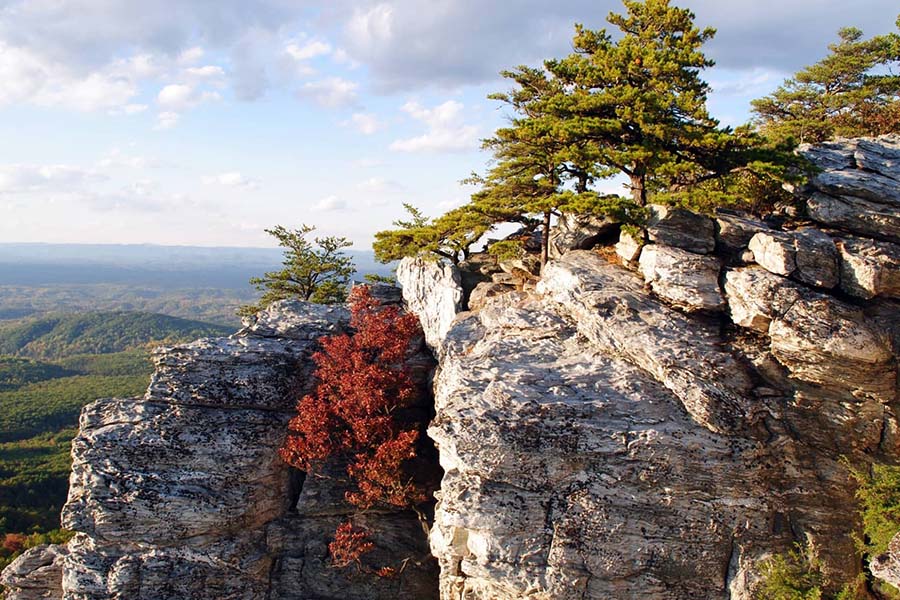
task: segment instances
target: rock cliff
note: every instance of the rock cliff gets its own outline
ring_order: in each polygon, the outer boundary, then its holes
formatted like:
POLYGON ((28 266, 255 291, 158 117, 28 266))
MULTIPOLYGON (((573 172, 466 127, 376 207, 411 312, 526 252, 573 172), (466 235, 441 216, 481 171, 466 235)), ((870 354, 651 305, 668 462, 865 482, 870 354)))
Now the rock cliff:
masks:
MULTIPOLYGON (((711 218, 662 207, 653 207, 646 246, 623 233, 620 255, 583 249, 590 230, 555 236, 574 244, 546 267, 534 291, 498 293, 495 284, 483 284, 470 296, 479 300, 447 326, 448 294, 422 290, 433 282, 461 282, 446 273, 448 267, 409 262, 399 271, 404 289, 417 290, 410 303, 420 312, 441 363, 435 385, 436 415, 429 432, 438 445, 444 476, 430 545, 441 566, 441 599, 751 598, 759 561, 800 541, 814 546, 833 581, 851 581, 861 568, 851 536, 858 527, 849 465, 898 461, 897 352, 900 327, 898 240, 890 225, 900 212, 900 137, 842 142, 801 150, 823 169, 804 191, 810 219, 789 230, 729 212, 711 218)), ((873 570, 877 573, 900 573, 897 559, 887 554, 873 570)))
MULTIPOLYGON (((155 356, 157 370, 145 398, 92 403, 82 415, 64 524, 79 533, 67 547, 34 548, 9 567, 0 579, 15 599, 220 598, 602 599, 751 599, 760 561, 799 542, 812 544, 833 581, 850 581, 862 568, 851 537, 859 528, 850 466, 900 462, 900 424, 897 419, 897 362, 900 333, 900 137, 842 141, 800 150, 822 170, 800 194, 806 218, 758 220, 730 211, 709 217, 666 207, 653 207, 644 240, 604 219, 566 219, 553 234, 554 257, 535 282, 530 265, 511 265, 507 274, 474 257, 463 271, 443 263, 406 259, 397 270, 406 305, 419 316, 438 366, 434 376, 434 417, 429 428, 444 472, 429 540, 411 514, 376 512, 378 553, 424 557, 429 545, 441 571, 426 559, 412 561, 398 579, 377 580, 328 568, 325 544, 336 523, 349 511, 334 481, 305 479, 279 462, 276 452, 296 398, 310 387, 310 355, 318 337, 346 326, 344 310, 292 303, 274 304, 233 337, 160 350, 155 356)), ((887 581, 900 582, 900 538, 870 569, 887 581)))
POLYGON ((258 599, 390 599, 399 597, 430 598, 436 594, 436 568, 428 556, 426 537, 415 514, 374 512, 363 518, 377 530, 375 558, 413 557, 398 578, 382 579, 329 567, 327 545, 337 525, 354 508, 344 503, 341 479, 308 478, 284 465, 278 455, 295 402, 312 387, 310 356, 320 336, 343 330, 349 317, 345 309, 287 301, 271 305, 231 338, 202 340, 182 346, 158 349, 152 358, 157 368, 144 398, 99 400, 82 410, 79 434, 73 444, 73 464, 68 501, 62 515, 63 526, 78 533, 66 547, 40 547, 27 552, 4 572, 0 582, 11 589, 8 599, 63 598, 67 600, 258 599))

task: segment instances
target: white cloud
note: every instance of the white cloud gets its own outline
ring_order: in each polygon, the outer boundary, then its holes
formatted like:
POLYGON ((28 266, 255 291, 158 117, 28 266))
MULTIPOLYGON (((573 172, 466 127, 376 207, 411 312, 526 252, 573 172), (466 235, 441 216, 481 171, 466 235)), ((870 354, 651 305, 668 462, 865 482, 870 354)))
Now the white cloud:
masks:
POLYGON ((352 115, 349 121, 348 121, 343 124, 353 126, 361 133, 365 135, 371 135, 384 128, 384 124, 373 114, 369 113, 363 113, 359 112, 352 115))
POLYGON ((180 114, 175 112, 167 111, 157 114, 157 122, 156 129, 161 130, 165 130, 173 128, 176 126, 180 119, 180 114))
POLYGON ((333 108, 345 107, 355 104, 357 97, 357 92, 359 85, 355 82, 338 77, 331 77, 326 79, 304 84, 297 93, 299 97, 309 99, 324 107, 333 108))
POLYGON ((260 183, 258 179, 249 178, 237 171, 232 171, 210 176, 206 176, 202 178, 202 182, 207 185, 219 185, 228 187, 249 189, 254 190, 259 188, 260 183))
POLYGON ((191 67, 184 69, 183 73, 186 78, 193 81, 211 81, 215 82, 224 78, 226 74, 222 67, 215 65, 207 65, 199 67, 191 67))
POLYGON ((403 186, 397 182, 392 180, 387 180, 380 177, 373 177, 361 182, 356 186, 360 191, 376 193, 394 192, 402 190, 403 186))
POLYGON ((19 164, 0 165, 0 194, 9 193, 23 193, 58 190, 66 190, 79 187, 86 183, 93 181, 103 181, 105 177, 91 170, 82 167, 62 164, 50 165, 19 164))
POLYGON ((356 8, 347 26, 348 37, 354 39, 360 46, 367 47, 390 42, 393 38, 394 8, 390 3, 380 3, 368 9, 356 8))
POLYGON ((301 44, 293 43, 288 44, 285 48, 285 52, 292 58, 298 61, 304 61, 331 53, 332 49, 331 45, 320 40, 314 39, 301 44))
POLYGON ((121 66, 117 64, 102 70, 80 75, 72 71, 62 64, 49 61, 28 49, 13 47, 5 44, 0 39, 0 80, 3 84, 0 88, 0 104, 30 103, 42 106, 57 106, 82 111, 91 111, 116 108, 126 104, 139 92, 136 83, 129 75, 114 72, 121 66))
POLYGON ((141 113, 145 111, 150 107, 147 104, 133 103, 119 107, 113 108, 108 111, 110 115, 133 115, 141 113))
POLYGON ((475 149, 478 145, 478 128, 473 125, 468 125, 463 122, 464 105, 454 100, 449 100, 431 109, 425 108, 415 101, 408 102, 400 108, 413 118, 425 124, 426 132, 419 136, 396 140, 390 146, 391 150, 402 152, 460 152, 475 149))
POLYGON ((206 54, 203 48, 198 46, 194 46, 186 49, 181 52, 178 57, 178 63, 186 65, 194 64, 197 62, 206 54))
POLYGON ((198 89, 192 85, 186 84, 168 84, 158 94, 157 99, 157 103, 164 109, 175 112, 181 112, 195 107, 205 102, 219 100, 221 96, 215 92, 203 91, 198 89))
POLYGON ((104 168, 120 168, 122 167, 136 169, 144 169, 148 167, 157 166, 156 160, 150 160, 142 156, 129 155, 118 148, 114 148, 97 162, 97 167, 104 168))
POLYGON ((334 195, 330 195, 320 199, 313 205, 312 210, 319 212, 330 212, 346 210, 348 207, 346 201, 341 199, 334 195))

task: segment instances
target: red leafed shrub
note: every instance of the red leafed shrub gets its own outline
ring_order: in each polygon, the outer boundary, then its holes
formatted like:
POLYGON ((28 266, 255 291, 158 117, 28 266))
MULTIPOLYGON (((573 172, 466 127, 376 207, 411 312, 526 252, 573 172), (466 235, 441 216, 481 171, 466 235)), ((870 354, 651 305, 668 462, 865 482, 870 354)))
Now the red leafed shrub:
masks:
POLYGON ((7 533, 4 537, 1 545, 3 552, 9 555, 22 551, 25 548, 26 538, 25 534, 15 533, 7 533))
POLYGON ((332 559, 332 563, 335 567, 342 568, 355 564, 361 568, 360 557, 375 547, 369 540, 369 533, 364 529, 355 527, 351 521, 346 521, 337 528, 333 541, 329 545, 329 549, 332 559))
MULTIPOLYGON (((321 350, 312 356, 316 369, 317 386, 315 392, 302 398, 297 405, 297 415, 290 420, 288 437, 280 453, 285 462, 313 474, 324 462, 339 456, 348 459, 347 473, 357 488, 346 493, 347 500, 362 510, 380 503, 412 509, 429 499, 427 491, 413 481, 404 468, 416 455, 419 432, 415 427, 405 426, 396 419, 397 410, 406 406, 414 399, 416 389, 405 363, 411 352, 411 342, 422 334, 416 315, 402 313, 398 306, 381 306, 369 293, 367 287, 353 288, 350 296, 351 324, 352 334, 326 336, 320 340, 321 350)), ((337 567, 359 562, 359 556, 373 548, 364 532, 354 530, 348 521, 339 527, 330 548, 333 562, 337 567)))

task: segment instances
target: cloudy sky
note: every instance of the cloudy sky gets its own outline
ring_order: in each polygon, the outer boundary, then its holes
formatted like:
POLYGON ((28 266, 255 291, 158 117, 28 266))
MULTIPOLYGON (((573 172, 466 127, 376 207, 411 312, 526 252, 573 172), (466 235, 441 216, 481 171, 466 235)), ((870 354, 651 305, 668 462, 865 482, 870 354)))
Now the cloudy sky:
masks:
MULTIPOLYGON (((620 10, 618 0, 150 0, 0 0, 0 242, 80 242, 255 246, 272 245, 263 228, 314 224, 322 234, 347 235, 358 248, 368 248, 373 233, 401 215, 401 202, 412 202, 434 216, 466 200, 471 190, 457 183, 470 173, 483 170, 487 159, 478 142, 503 122, 504 114, 485 94, 508 87, 497 75, 498 70, 568 53, 573 22, 599 29, 610 10, 620 10)), ((706 50, 719 64, 705 75, 715 89, 710 108, 727 125, 747 120, 749 100, 768 93, 793 71, 820 58, 839 27, 853 24, 871 35, 892 30, 898 11, 896 0, 685 0, 702 25, 716 26, 719 34, 706 50)))

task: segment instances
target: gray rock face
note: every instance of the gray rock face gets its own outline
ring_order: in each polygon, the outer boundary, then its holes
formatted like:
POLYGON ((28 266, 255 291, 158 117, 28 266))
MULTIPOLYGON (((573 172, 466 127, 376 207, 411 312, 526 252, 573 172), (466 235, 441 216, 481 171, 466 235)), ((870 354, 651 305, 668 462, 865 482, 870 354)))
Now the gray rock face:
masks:
POLYGON ((900 298, 900 245, 848 236, 837 241, 840 254, 841 287, 846 293, 860 298, 869 299, 878 296, 900 298))
POLYGON ((62 597, 62 576, 63 562, 68 554, 67 546, 57 545, 42 545, 27 550, 0 573, 0 585, 6 588, 5 600, 43 600, 58 599, 62 597))
POLYGON ((872 559, 870 566, 870 570, 874 576, 896 587, 900 588, 900 533, 892 539, 886 552, 872 559))
POLYGON ((896 364, 890 344, 866 318, 861 310, 759 269, 745 268, 731 271, 727 274, 725 287, 734 323, 769 335, 772 356, 788 369, 792 376, 804 382, 844 390, 854 397, 872 398, 886 403, 892 401, 896 393, 896 364))
POLYGON ((144 398, 99 400, 82 410, 79 434, 73 442, 73 463, 68 502, 63 509, 62 524, 78 533, 65 549, 53 547, 32 551, 4 572, 4 584, 16 589, 20 599, 43 597, 69 600, 292 599, 435 597, 437 567, 428 558, 426 536, 414 513, 375 512, 367 516, 377 532, 375 557, 393 565, 408 556, 407 566, 399 577, 383 580, 372 575, 330 568, 327 546, 337 524, 356 511, 342 500, 346 488, 339 477, 306 482, 277 456, 296 402, 313 384, 310 356, 321 336, 342 331, 349 317, 346 309, 281 301, 246 322, 243 330, 229 338, 203 340, 154 352, 156 371, 144 398), (47 588, 45 597, 34 594, 47 588))
POLYGON ((671 304, 687 312, 702 310, 712 311, 720 309, 725 305, 718 281, 721 265, 718 258, 711 256, 701 256, 676 248, 651 244, 643 248, 639 262, 641 272, 653 291, 671 304))
POLYGON ((457 313, 462 310, 464 295, 459 270, 449 264, 418 259, 406 258, 399 263, 396 270, 397 280, 403 289, 404 298, 410 311, 418 315, 423 328, 428 345, 437 352, 444 337, 457 313))
POLYGON ((766 231, 755 234, 748 245, 756 262, 769 271, 778 275, 791 276, 806 284, 830 289, 838 285, 839 275, 838 251, 833 241, 826 233, 813 229, 805 229, 791 232, 766 231))
POLYGON ((638 276, 592 252, 576 251, 548 264, 534 294, 511 293, 473 313, 460 314, 446 336, 436 384, 436 416, 429 431, 438 446, 445 473, 430 544, 441 565, 442 600, 537 598, 752 598, 756 562, 768 554, 790 548, 798 531, 822 549, 826 570, 838 578, 853 578, 856 568, 846 507, 852 505, 852 487, 840 457, 883 452, 896 456, 898 442, 885 432, 897 427, 887 403, 896 391, 888 376, 896 377, 895 356, 872 320, 857 309, 757 267, 728 272, 734 321, 761 333, 765 340, 725 336, 716 322, 674 311, 666 300, 649 295, 638 276))
POLYGON ((680 208, 658 205, 650 205, 650 217, 647 224, 647 232, 650 240, 659 244, 680 248, 699 254, 709 254, 715 247, 715 224, 710 218, 680 208))
POLYGON ((810 217, 821 223, 866 236, 893 242, 900 242, 900 163, 897 158, 900 153, 900 136, 891 135, 874 138, 839 140, 819 147, 801 146, 800 153, 823 171, 811 179, 810 186, 814 192, 807 202, 807 211, 810 217))
POLYGON ((747 248, 750 241, 756 234, 771 229, 761 221, 745 216, 719 211, 716 216, 716 238, 718 246, 726 252, 737 253, 747 248))
POLYGON ((615 231, 619 224, 616 220, 606 217, 587 215, 576 215, 564 213, 559 218, 551 231, 548 250, 551 258, 555 258, 571 250, 591 248, 603 236, 615 231))

